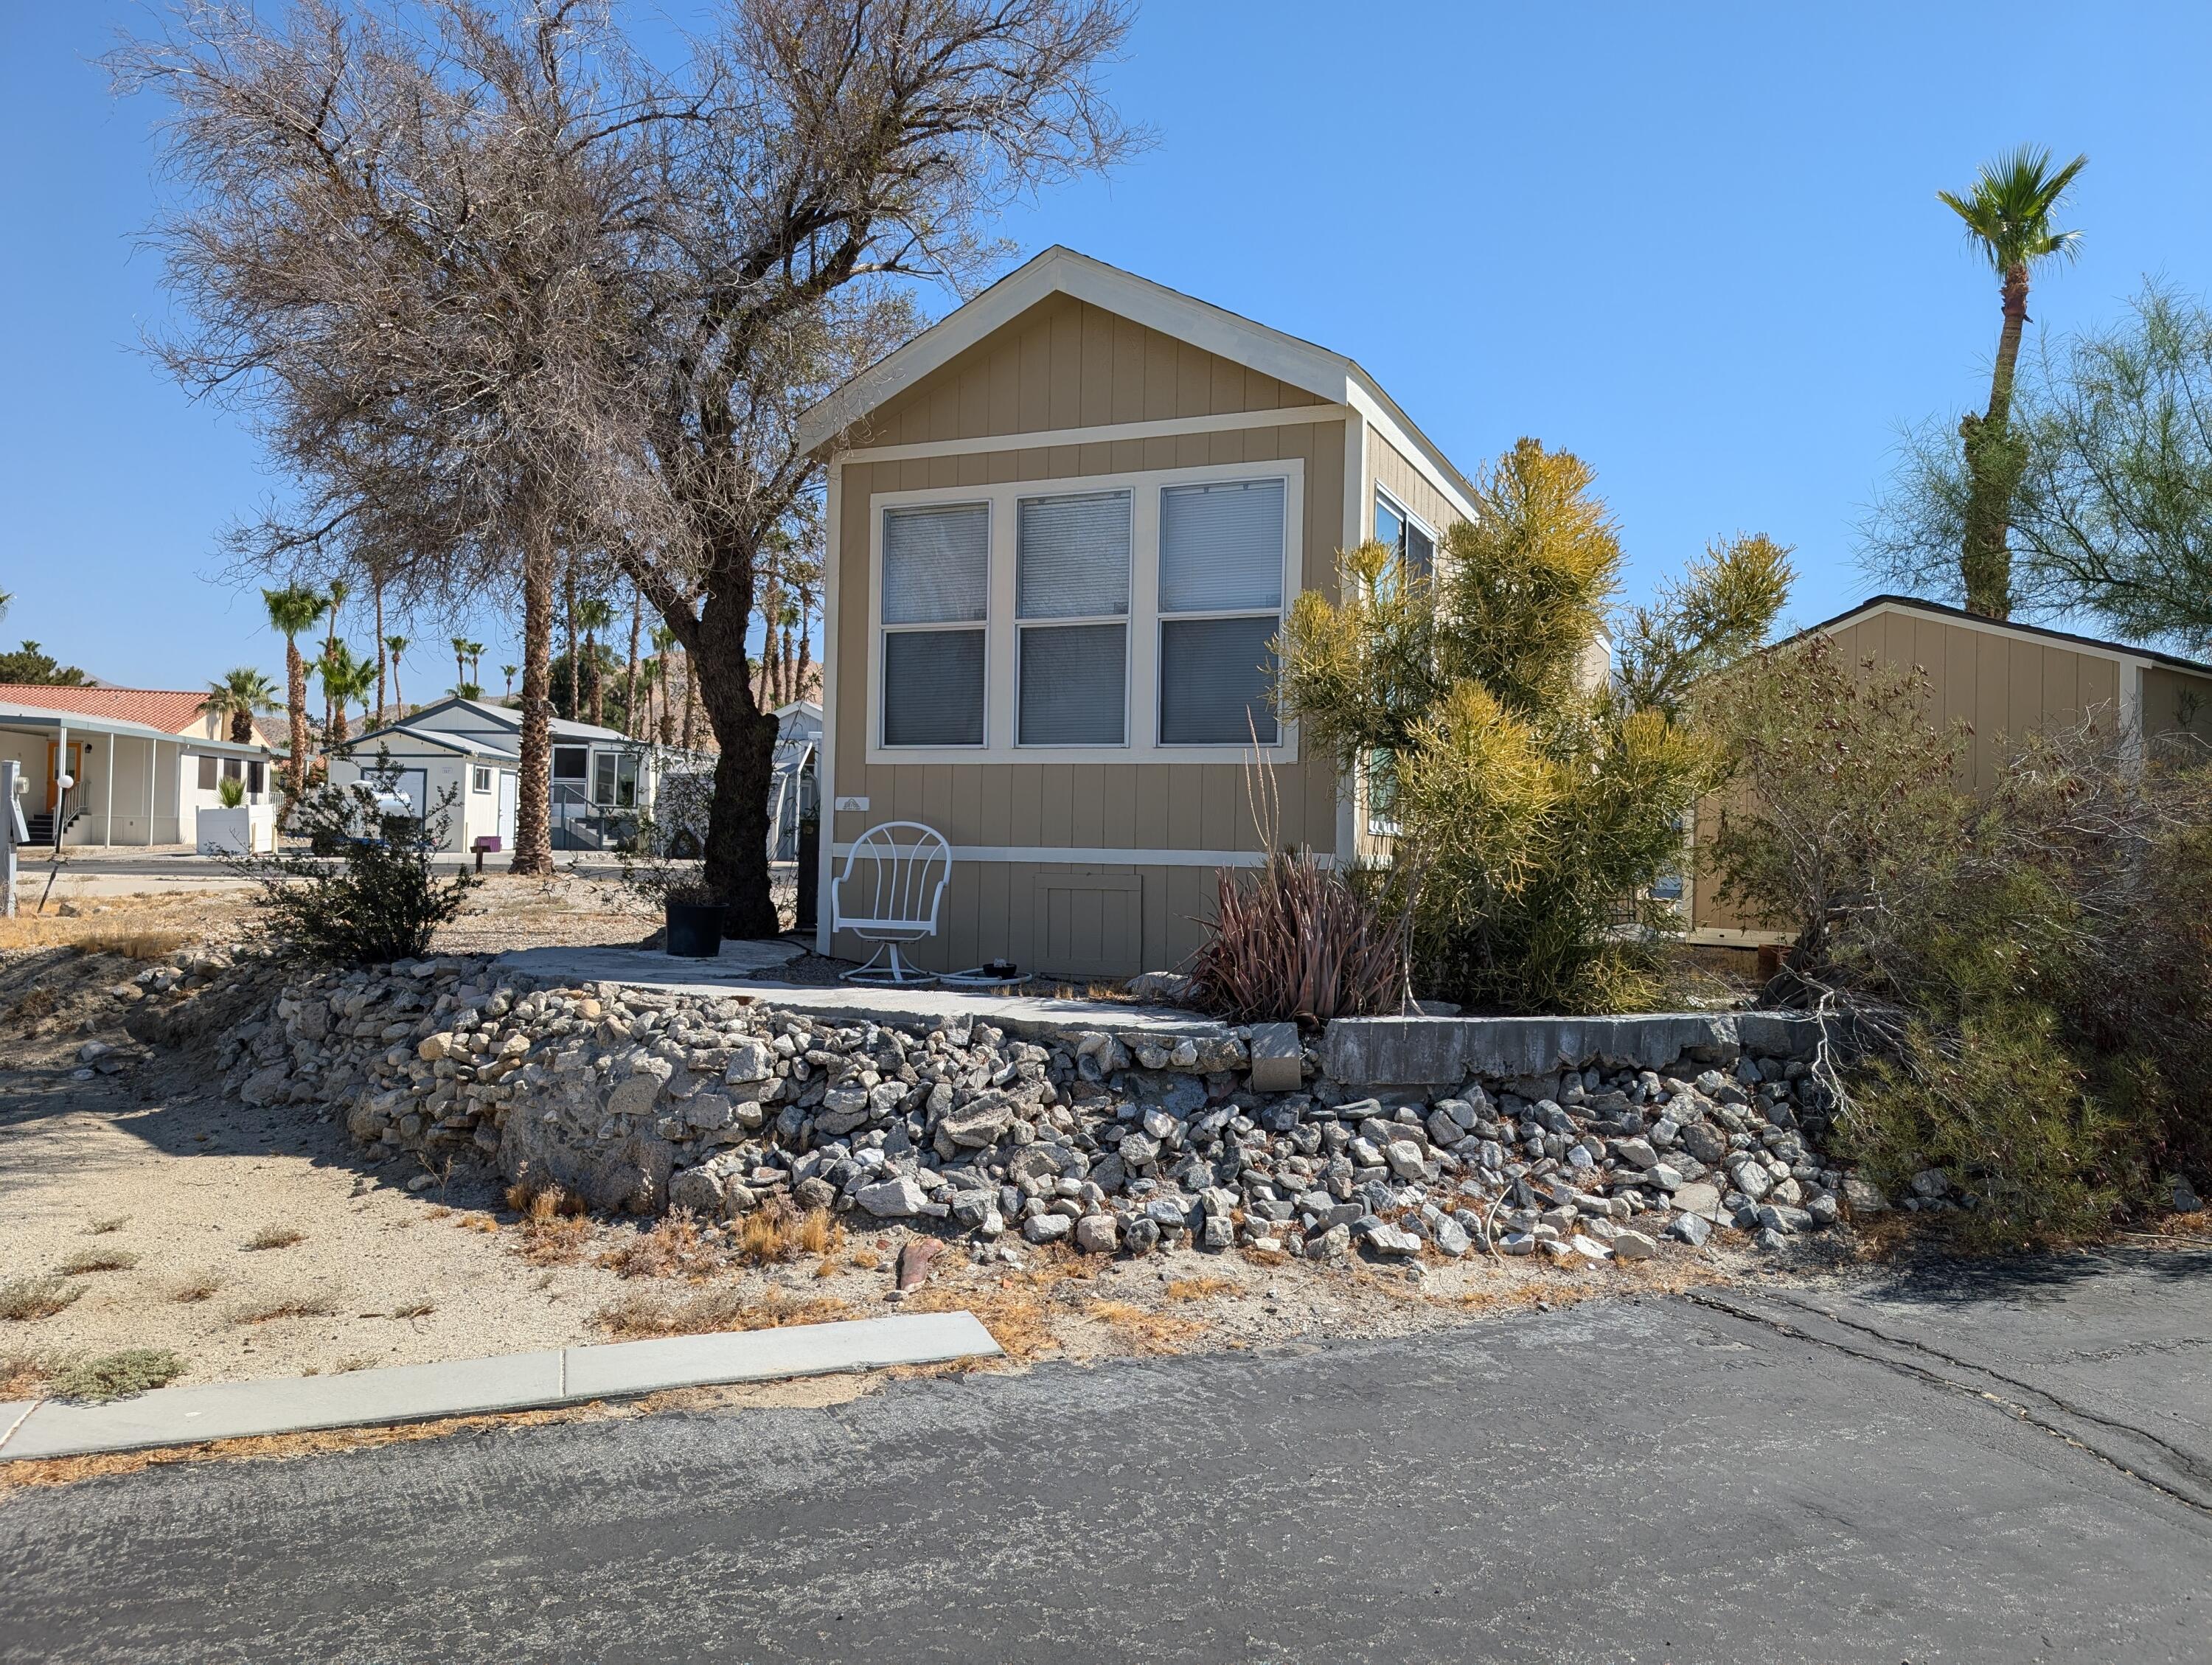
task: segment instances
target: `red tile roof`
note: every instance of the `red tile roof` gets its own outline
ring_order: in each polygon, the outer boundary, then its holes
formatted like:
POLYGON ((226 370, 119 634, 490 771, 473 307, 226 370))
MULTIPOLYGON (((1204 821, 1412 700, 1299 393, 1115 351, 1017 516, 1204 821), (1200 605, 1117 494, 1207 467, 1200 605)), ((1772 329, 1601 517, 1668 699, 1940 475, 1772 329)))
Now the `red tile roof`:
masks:
MULTIPOLYGON (((0 684, 0 703, 11 702, 144 725, 171 733, 208 737, 207 719, 198 710, 207 692, 113 688, 0 684)), ((226 729, 215 738, 228 738, 226 729)))

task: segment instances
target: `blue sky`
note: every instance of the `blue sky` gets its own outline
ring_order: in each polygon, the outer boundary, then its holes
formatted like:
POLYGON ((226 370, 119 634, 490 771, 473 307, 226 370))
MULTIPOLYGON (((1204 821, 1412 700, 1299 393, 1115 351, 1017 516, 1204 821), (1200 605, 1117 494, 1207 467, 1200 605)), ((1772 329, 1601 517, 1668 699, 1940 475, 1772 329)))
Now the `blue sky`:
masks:
MULTIPOLYGON (((1967 185, 1981 160, 2024 140, 2092 155, 2069 215, 2087 234, 2081 261, 2039 286, 2033 313, 2055 329, 2112 316, 2147 274, 2201 289, 2212 272, 2212 106, 2200 83, 2212 52, 2212 9, 2200 5, 1341 5, 1150 0, 1112 82, 1126 113, 1158 129, 1158 146, 1110 180, 1060 189, 1005 224, 1024 254, 1058 240, 1358 358, 1455 459, 1470 468, 1527 433, 1584 455, 1620 520, 1638 593, 1721 533, 1761 530, 1798 548, 1798 622, 1838 611, 1863 593, 1852 530, 1886 469, 1899 423, 1979 398, 1997 323, 1995 288, 1931 193, 1967 185)), ((255 595, 224 580, 221 528, 281 489, 233 419, 189 404, 135 345, 166 313, 155 261, 132 243, 154 209, 152 105, 115 102, 93 58, 140 10, 111 0, 0 4, 0 304, 10 323, 0 420, 0 586, 18 596, 0 637, 28 637, 111 682, 191 687, 236 663, 282 665, 255 595)), ((634 9, 659 39, 702 9, 673 0, 634 9)), ((407 683, 427 692, 449 680, 441 655, 426 647, 407 683)), ((500 663, 513 629, 490 617, 473 623, 500 663)), ((453 628, 422 619, 416 638, 441 643, 453 628)))

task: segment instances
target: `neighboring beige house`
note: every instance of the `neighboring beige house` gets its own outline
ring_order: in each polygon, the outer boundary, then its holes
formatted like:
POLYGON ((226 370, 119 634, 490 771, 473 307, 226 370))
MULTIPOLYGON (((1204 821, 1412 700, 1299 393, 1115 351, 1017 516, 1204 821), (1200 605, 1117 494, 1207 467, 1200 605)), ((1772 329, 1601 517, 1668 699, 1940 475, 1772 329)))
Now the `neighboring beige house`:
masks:
POLYGON ((1299 590, 1336 595, 1340 551, 1378 534, 1425 559, 1449 522, 1474 514, 1468 481, 1352 360, 1058 246, 1044 252, 848 384, 804 417, 801 442, 829 465, 823 801, 835 805, 823 847, 822 949, 862 958, 868 950, 847 935, 830 940, 828 884, 859 834, 878 821, 918 820, 944 833, 954 854, 939 934, 912 957, 939 971, 1003 957, 1048 974, 1115 976, 1177 963, 1198 944, 1220 869, 1258 865, 1263 851, 1249 800, 1254 734, 1281 804, 1277 840, 1346 860, 1376 847, 1356 788, 1269 710, 1270 641, 1299 590))
POLYGON ((219 809, 219 781, 226 775, 241 781, 249 805, 272 802, 274 750, 258 724, 252 744, 230 743, 225 720, 198 710, 206 691, 140 690, 101 686, 0 684, 0 755, 18 760, 29 788, 23 810, 33 844, 52 844, 58 810, 68 817, 64 836, 68 846, 196 844, 198 812, 219 809), (65 775, 75 781, 64 805, 58 779, 65 775))
MULTIPOLYGON (((1921 669, 1930 682, 1930 720, 1942 726, 1963 718, 1973 730, 1961 767, 1961 785, 1978 792, 1992 787, 2011 743, 2032 732, 2069 727, 2095 718, 2140 746, 2185 737, 2212 744, 2212 667, 2161 653, 2022 623, 1990 620, 1947 605, 1900 596, 1879 595, 1802 633, 1832 637, 1846 659, 1921 669)), ((1719 902, 1717 878, 1698 873, 1691 880, 1691 940, 1711 945, 1753 945, 1790 941, 1793 933, 1771 929, 1719 902)), ((1709 837, 1718 812, 1717 799, 1700 807, 1698 831, 1709 837)))

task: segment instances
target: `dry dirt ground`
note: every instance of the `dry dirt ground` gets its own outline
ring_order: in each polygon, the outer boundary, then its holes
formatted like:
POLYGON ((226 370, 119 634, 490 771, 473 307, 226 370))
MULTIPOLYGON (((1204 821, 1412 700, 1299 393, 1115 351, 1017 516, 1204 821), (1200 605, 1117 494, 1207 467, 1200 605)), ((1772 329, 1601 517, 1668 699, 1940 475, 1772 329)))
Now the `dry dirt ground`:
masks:
MULTIPOLYGON (((37 1389, 42 1370, 126 1348, 170 1349, 184 1359, 188 1382, 296 1375, 452 1358, 684 1329, 743 1328, 947 1306, 975 1310, 1019 1367, 1032 1360, 1245 1346, 1303 1336, 1396 1334, 1462 1322, 1473 1313, 1763 1275, 1729 1254, 1686 1255, 1579 1274, 1484 1256, 1402 1267, 1267 1263, 1240 1253, 1105 1260, 1012 1243, 978 1262, 963 1244, 942 1243, 926 1282, 902 1298, 894 1277, 907 1231, 823 1218, 765 1240, 677 1222, 597 1221, 518 1212, 492 1172, 475 1166, 432 1175, 398 1157, 377 1162, 307 1106, 252 1109, 223 1097, 197 1054, 137 1046, 121 1029, 126 1006, 105 991, 180 942, 233 942, 247 926, 246 898, 168 896, 152 902, 123 899, 66 920, 17 921, 0 936, 0 1397, 37 1389), (117 1043, 133 1061, 110 1074, 82 1067, 79 1053, 89 1039, 117 1043)), ((542 941, 636 940, 642 917, 605 886, 506 881, 485 888, 438 945, 473 951, 542 941)))

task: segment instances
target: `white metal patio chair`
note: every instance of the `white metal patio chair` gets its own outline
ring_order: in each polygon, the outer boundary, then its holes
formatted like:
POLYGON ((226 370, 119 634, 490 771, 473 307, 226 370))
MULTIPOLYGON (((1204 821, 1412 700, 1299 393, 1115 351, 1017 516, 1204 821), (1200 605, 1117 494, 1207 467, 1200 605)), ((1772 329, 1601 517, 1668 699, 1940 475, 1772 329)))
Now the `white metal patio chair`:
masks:
POLYGON ((940 902, 951 866, 950 845, 941 834, 923 823, 896 821, 872 826, 855 841, 832 888, 832 932, 848 931, 879 946, 867 963, 842 974, 843 981, 908 987, 935 981, 935 975, 908 964, 901 949, 936 934, 940 902), (866 863, 872 875, 855 878, 855 865, 866 863))

